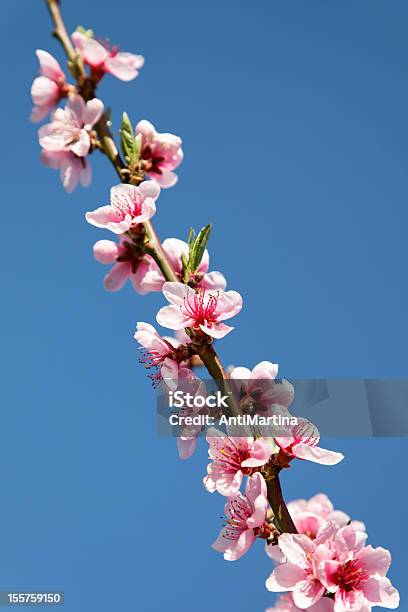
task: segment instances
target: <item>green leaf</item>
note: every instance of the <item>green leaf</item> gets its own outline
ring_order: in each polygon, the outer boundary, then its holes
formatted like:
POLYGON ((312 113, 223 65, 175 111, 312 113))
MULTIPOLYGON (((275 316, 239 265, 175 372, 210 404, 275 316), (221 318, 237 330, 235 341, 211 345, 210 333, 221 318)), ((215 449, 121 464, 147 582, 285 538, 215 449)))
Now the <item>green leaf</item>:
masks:
POLYGON ((195 231, 193 227, 190 227, 188 238, 188 246, 190 251, 192 245, 194 241, 196 236, 195 231))
POLYGON ((182 277, 184 282, 186 282, 188 277, 188 259, 184 253, 181 254, 182 270, 182 277))
POLYGON ((136 146, 134 134, 132 125, 128 116, 126 112, 123 112, 122 125, 120 130, 122 151, 128 163, 136 159, 136 146))
POLYGON ((208 225, 201 229, 190 248, 189 257, 189 267, 190 271, 194 273, 198 268, 200 264, 205 250, 208 242, 212 227, 212 224, 208 224, 208 225))
POLYGON ((135 144, 134 149, 135 159, 138 160, 140 159, 141 150, 142 146, 142 134, 138 134, 135 138, 134 140, 135 144))

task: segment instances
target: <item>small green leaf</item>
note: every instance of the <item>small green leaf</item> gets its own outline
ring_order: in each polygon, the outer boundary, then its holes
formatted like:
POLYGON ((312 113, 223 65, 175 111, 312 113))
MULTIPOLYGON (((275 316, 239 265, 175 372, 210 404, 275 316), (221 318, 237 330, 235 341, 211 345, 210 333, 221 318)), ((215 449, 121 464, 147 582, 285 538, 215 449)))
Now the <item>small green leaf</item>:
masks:
POLYGON ((183 253, 181 254, 182 270, 182 277, 184 282, 186 282, 188 277, 188 260, 187 256, 183 253))
POLYGON ((194 241, 196 236, 195 231, 193 227, 190 227, 188 238, 188 242, 189 250, 190 250, 192 245, 194 241))
POLYGON ((190 248, 189 259, 189 268, 191 272, 196 272, 200 264, 205 250, 208 242, 212 227, 212 224, 208 224, 208 225, 201 229, 190 248))
POLYGON ((139 161, 142 147, 142 134, 139 134, 135 137, 134 142, 135 142, 134 151, 135 159, 139 161))
POLYGON ((132 125, 128 116, 126 112, 123 113, 122 125, 120 130, 122 151, 128 163, 132 161, 136 158, 136 147, 134 134, 132 125))

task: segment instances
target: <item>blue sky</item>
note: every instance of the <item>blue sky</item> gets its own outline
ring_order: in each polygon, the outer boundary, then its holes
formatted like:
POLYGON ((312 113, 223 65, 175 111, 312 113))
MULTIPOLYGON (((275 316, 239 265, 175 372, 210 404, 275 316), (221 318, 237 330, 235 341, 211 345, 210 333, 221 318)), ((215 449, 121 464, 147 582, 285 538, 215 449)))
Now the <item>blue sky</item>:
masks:
MULTIPOLYGON (((149 8, 128 0, 119 3, 63 1, 67 25, 73 30, 78 23, 147 58, 140 77, 127 85, 107 77, 99 94, 112 109, 115 126, 124 109, 135 121, 144 118, 183 137, 185 155, 178 186, 161 194, 155 224, 160 237, 186 237, 189 226, 215 223, 211 244, 212 268, 224 271, 230 287, 242 293, 245 305, 234 330, 218 347, 224 363, 252 367, 264 358, 280 363, 282 375, 290 377, 407 378, 407 141, 407 4, 399 0, 350 3, 221 0, 198 3, 158 0, 149 8)), ((204 492, 201 482, 207 461, 204 443, 189 463, 178 460, 174 441, 156 438, 154 397, 132 338, 136 320, 152 322, 163 301, 160 295, 136 296, 129 287, 117 294, 105 293, 101 281, 106 269, 92 259, 92 242, 108 235, 84 223, 83 213, 105 203, 115 176, 103 158, 93 155, 94 180, 91 187, 66 196, 56 173, 39 165, 36 127, 29 123, 29 86, 37 70, 35 48, 45 48, 63 59, 57 43, 50 37, 50 24, 43 2, 10 2, 2 8, 2 47, 4 92, 2 97, 3 243, 1 342, 3 442, 0 449, 1 505, 0 589, 64 590, 69 612, 132 610, 188 612, 262 611, 274 598, 262 586, 272 566, 259 545, 238 563, 227 563, 209 547, 220 528, 223 500, 204 492)), ((372 544, 390 548, 394 557, 391 578, 406 597, 406 493, 403 484, 407 440, 391 439, 331 439, 326 443, 347 456, 343 463, 335 468, 298 464, 284 475, 283 486, 287 500, 326 491, 337 507, 366 522, 372 544)))

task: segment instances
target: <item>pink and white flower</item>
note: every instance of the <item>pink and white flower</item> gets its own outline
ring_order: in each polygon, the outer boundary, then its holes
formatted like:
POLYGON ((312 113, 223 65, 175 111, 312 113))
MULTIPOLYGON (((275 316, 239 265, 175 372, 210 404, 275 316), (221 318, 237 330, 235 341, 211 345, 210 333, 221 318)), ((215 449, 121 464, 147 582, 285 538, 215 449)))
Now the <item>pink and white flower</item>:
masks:
POLYGON ((163 286, 163 294, 172 305, 160 308, 156 318, 159 324, 170 329, 176 330, 191 327, 214 338, 222 338, 234 328, 224 324, 223 321, 232 317, 239 313, 242 307, 242 297, 235 291, 210 291, 203 289, 194 290, 187 285, 177 282, 166 282, 163 286))
POLYGON ((51 112, 62 96, 66 95, 67 88, 65 76, 58 62, 51 54, 43 50, 39 49, 35 51, 40 64, 40 75, 34 79, 31 89, 31 95, 34 106, 30 117, 31 121, 36 122, 41 121, 51 112))
MULTIPOLYGON (((208 272, 209 262, 209 254, 207 248, 204 252, 199 268, 192 278, 196 284, 196 287, 210 290, 224 290, 226 286, 226 281, 224 276, 219 271, 208 272)), ((182 281, 182 255, 188 256, 188 246, 186 242, 175 238, 168 238, 162 242, 162 247, 173 270, 177 277, 182 281)), ((161 291, 164 284, 166 282, 158 266, 154 263, 149 274, 148 280, 151 291, 161 291)))
POLYGON ((300 609, 307 609, 320 600, 323 594, 329 592, 334 596, 334 612, 370 612, 372 606, 379 606, 395 610, 399 604, 399 594, 386 576, 391 560, 390 552, 382 548, 374 548, 365 545, 367 534, 349 525, 341 528, 332 521, 324 524, 313 541, 304 534, 282 534, 278 540, 279 547, 287 561, 277 566, 266 582, 267 589, 275 592, 291 590, 294 602, 300 609))
MULTIPOLYGON (((301 608, 298 607, 294 602, 291 592, 280 596, 273 607, 267 609, 265 612, 301 612, 301 608)), ((330 598, 326 597, 322 597, 317 603, 307 608, 311 612, 333 612, 334 601, 330 598)))
POLYGON ((391 561, 391 556, 388 550, 380 547, 364 546, 367 534, 357 531, 349 525, 338 530, 331 543, 332 558, 324 561, 317 566, 317 575, 322 584, 330 593, 334 593, 334 612, 348 612, 358 610, 371 610, 371 606, 378 606, 395 610, 399 605, 399 593, 386 577, 391 561))
MULTIPOLYGON (((192 418, 204 415, 209 415, 209 410, 208 406, 198 407, 193 400, 192 405, 185 404, 177 413, 182 423, 177 441, 177 447, 180 459, 186 460, 191 457, 196 449, 198 435, 205 429, 201 423, 197 424, 183 424, 183 418, 192 418)), ((204 382, 197 377, 190 369, 183 366, 180 368, 177 389, 185 393, 190 393, 193 398, 199 397, 206 398, 207 392, 204 382)))
POLYGON ((77 156, 73 153, 69 151, 48 151, 43 149, 41 153, 41 161, 47 166, 51 168, 60 170, 60 178, 64 188, 68 193, 72 193, 79 183, 84 187, 88 187, 91 182, 92 176, 91 166, 87 158, 77 156))
POLYGON ((90 66, 95 71, 102 76, 106 71, 122 81, 130 81, 137 77, 139 73, 139 69, 143 67, 145 61, 143 56, 127 52, 122 52, 116 47, 105 46, 96 40, 76 30, 71 36, 73 42, 83 61, 90 66))
POLYGON ((108 240, 100 240, 95 243, 93 249, 93 253, 96 260, 105 265, 114 264, 104 279, 104 286, 107 291, 117 291, 123 287, 128 278, 136 292, 143 295, 151 290, 146 278, 155 262, 151 256, 142 252, 129 237, 125 235, 121 235, 118 243, 108 240))
POLYGON ((156 211, 156 207, 155 202, 160 193, 160 188, 154 181, 144 181, 138 186, 126 184, 120 184, 111 188, 110 195, 110 205, 103 206, 91 212, 87 212, 85 216, 87 221, 92 225, 101 228, 106 228, 116 234, 120 234, 124 233, 137 224, 142 223, 153 217, 156 211))
MULTIPOLYGON (((325 494, 321 493, 314 496, 308 500, 300 499, 289 502, 286 506, 298 532, 307 536, 314 541, 318 532, 327 521, 335 522, 340 528, 350 524, 356 531, 365 531, 365 525, 361 521, 351 520, 349 515, 344 512, 339 510, 335 510, 333 504, 325 494)), ((281 563, 286 561, 278 546, 266 544, 265 549, 266 553, 273 561, 281 563)))
POLYGON ((170 187, 176 184, 179 177, 172 171, 178 167, 183 159, 182 142, 181 138, 175 135, 168 133, 160 133, 156 131, 154 126, 148 120, 142 120, 136 126, 135 135, 141 135, 142 139, 141 158, 144 162, 145 169, 148 175, 159 183, 161 187, 166 188, 170 187))
POLYGON ((85 103, 83 99, 80 95, 75 94, 69 97, 67 102, 65 108, 59 108, 54 111, 51 122, 41 127, 38 133, 40 145, 48 152, 70 152, 74 154, 78 157, 83 157, 87 155, 91 146, 90 132, 102 115, 104 107, 101 100, 94 98, 85 103))
POLYGON ((316 576, 319 565, 332 558, 332 554, 329 548, 322 545, 331 538, 335 529, 335 523, 326 523, 319 531, 314 541, 305 535, 284 533, 278 538, 278 544, 280 549, 287 561, 277 566, 266 582, 267 589, 274 592, 292 591, 294 603, 301 609, 307 609, 320 600, 325 592, 325 587, 316 576))
POLYGON ((227 496, 233 495, 240 489, 244 475, 250 475, 257 468, 266 464, 271 456, 271 448, 267 441, 261 438, 255 439, 251 437, 230 437, 213 427, 208 430, 207 439, 209 446, 209 455, 212 460, 207 469, 208 474, 204 479, 204 485, 209 492, 217 491, 221 494, 227 496))
POLYGON ((138 322, 134 338, 141 346, 144 350, 144 354, 141 360, 145 367, 150 368, 154 368, 159 371, 151 376, 152 380, 156 383, 162 380, 169 388, 173 390, 177 389, 182 358, 181 354, 177 350, 180 344, 175 338, 165 338, 161 336, 152 325, 142 322, 138 322))
POLYGON ((231 561, 238 559, 247 552, 257 537, 262 537, 265 531, 270 531, 266 522, 266 516, 268 507, 266 483, 261 473, 257 472, 248 479, 244 496, 240 491, 228 498, 225 507, 226 523, 213 545, 214 549, 224 554, 224 559, 231 561))
POLYGON ((318 447, 317 445, 320 439, 320 435, 317 427, 307 420, 299 417, 297 425, 292 428, 292 435, 289 437, 276 437, 275 440, 284 456, 290 460, 296 458, 307 460, 325 465, 334 465, 340 462, 345 457, 340 453, 318 447))
POLYGON ((252 371, 248 368, 244 367, 234 367, 230 372, 229 376, 238 392, 241 406, 245 412, 250 411, 265 413, 270 413, 272 406, 277 405, 287 409, 294 399, 294 390, 293 385, 286 380, 282 380, 282 382, 274 382, 278 372, 278 365, 267 361, 262 361, 254 367, 252 371))

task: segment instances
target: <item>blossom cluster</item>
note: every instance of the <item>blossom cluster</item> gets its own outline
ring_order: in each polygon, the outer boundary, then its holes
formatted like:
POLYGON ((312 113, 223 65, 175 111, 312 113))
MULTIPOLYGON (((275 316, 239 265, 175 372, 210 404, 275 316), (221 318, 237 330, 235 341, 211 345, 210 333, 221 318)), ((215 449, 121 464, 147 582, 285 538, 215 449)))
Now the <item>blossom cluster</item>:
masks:
MULTIPOLYGON (((297 424, 283 435, 268 428, 244 432, 229 428, 225 433, 212 426, 206 433, 210 461, 202 483, 208 492, 216 492, 225 498, 225 523, 212 547, 231 562, 243 556, 257 540, 262 540, 276 567, 265 583, 269 591, 285 593, 269 611, 311 610, 317 612, 368 612, 374 606, 398 608, 398 593, 386 577, 391 555, 384 549, 365 546, 367 535, 363 524, 336 510, 324 494, 287 504, 292 527, 288 533, 274 512, 274 484, 280 473, 297 461, 307 461, 329 466, 337 465, 343 458, 343 454, 319 447, 320 435, 318 429, 306 419, 298 418, 297 424)), ((118 291, 129 280, 136 293, 160 292, 164 303, 155 316, 157 324, 175 332, 174 336, 162 336, 151 323, 138 321, 134 337, 141 349, 140 360, 147 369, 154 385, 161 385, 164 390, 188 389, 198 396, 206 395, 206 385, 197 374, 208 348, 235 329, 225 323, 240 313, 244 302, 238 291, 228 290, 225 276, 220 271, 209 271, 208 225, 197 236, 191 231, 187 242, 171 236, 157 247, 152 240, 151 221, 159 207, 160 189, 173 187, 179 179, 174 171, 183 160, 182 140, 174 134, 157 132, 152 122, 142 119, 133 127, 124 115, 121 133, 124 160, 116 167, 122 182, 111 187, 109 202, 84 214, 88 224, 111 233, 94 243, 93 256, 102 264, 111 266, 104 279, 105 290, 118 291)), ((31 88, 33 104, 32 122, 51 118, 38 131, 42 162, 59 171, 62 183, 67 192, 72 192, 78 184, 88 186, 91 181, 90 155, 97 150, 107 153, 101 133, 109 127, 104 104, 95 94, 102 78, 108 73, 125 82, 136 78, 144 64, 143 56, 125 52, 93 36, 93 32, 78 28, 71 36, 69 43, 75 49, 74 84, 69 82, 57 60, 48 51, 36 50, 41 69, 31 88)), ((286 380, 277 380, 278 364, 263 360, 252 369, 245 367, 230 368, 222 382, 230 388, 233 400, 230 408, 239 413, 257 413, 287 416, 294 397, 294 387, 286 380)), ((177 441, 180 458, 187 459, 193 454, 202 425, 183 427, 177 441)), ((210 408, 197 408, 182 408, 191 415, 210 408)))
POLYGON ((390 552, 383 548, 366 545, 367 535, 364 524, 358 521, 351 521, 350 517, 343 512, 335 510, 328 497, 320 493, 309 500, 298 500, 287 505, 294 520, 298 534, 285 533, 279 536, 277 546, 266 546, 266 552, 278 564, 266 582, 267 589, 273 592, 286 592, 268 612, 286 612, 306 609, 316 611, 330 611, 337 612, 356 611, 369 612, 375 605, 395 610, 399 605, 399 594, 386 576, 391 560, 390 552))

